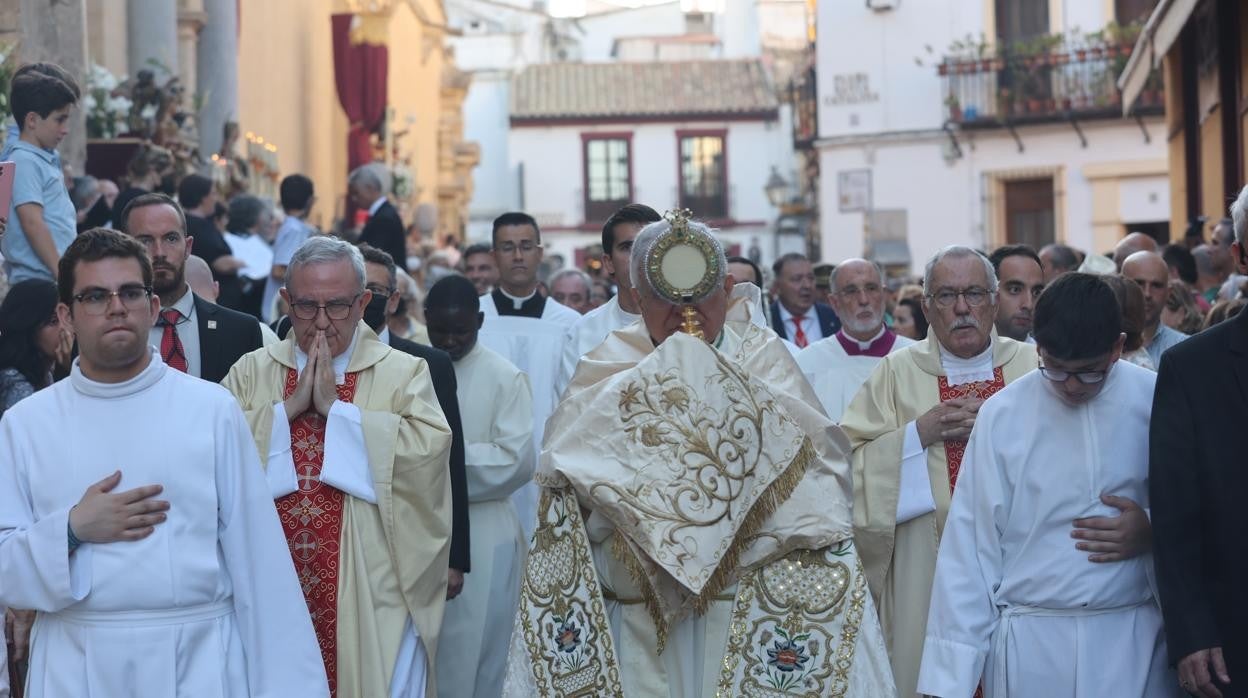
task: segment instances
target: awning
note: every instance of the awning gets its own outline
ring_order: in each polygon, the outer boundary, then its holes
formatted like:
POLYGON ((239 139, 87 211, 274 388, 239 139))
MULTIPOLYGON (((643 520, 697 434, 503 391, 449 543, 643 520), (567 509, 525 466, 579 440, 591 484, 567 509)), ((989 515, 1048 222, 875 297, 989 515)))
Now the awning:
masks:
POLYGON ((1184 26, 1200 0, 1161 0, 1143 28, 1124 70, 1117 83, 1121 91, 1124 117, 1129 114, 1145 85, 1151 71, 1160 66, 1164 57, 1177 41, 1184 26))

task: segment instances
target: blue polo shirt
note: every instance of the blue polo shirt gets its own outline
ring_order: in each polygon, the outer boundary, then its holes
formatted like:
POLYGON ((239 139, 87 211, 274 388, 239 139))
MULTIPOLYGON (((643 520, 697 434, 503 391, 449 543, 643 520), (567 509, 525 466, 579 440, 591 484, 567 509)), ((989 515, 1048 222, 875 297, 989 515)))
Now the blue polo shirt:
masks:
POLYGON ((0 159, 13 161, 17 166, 11 206, 7 214, 7 232, 0 241, 0 250, 5 258, 4 269, 10 284, 31 278, 53 279, 53 274, 38 257, 28 240, 16 212, 19 206, 32 203, 41 205, 43 217, 58 253, 62 255, 76 236, 76 212, 65 185, 59 157, 54 151, 47 151, 19 140, 7 146, 0 159))

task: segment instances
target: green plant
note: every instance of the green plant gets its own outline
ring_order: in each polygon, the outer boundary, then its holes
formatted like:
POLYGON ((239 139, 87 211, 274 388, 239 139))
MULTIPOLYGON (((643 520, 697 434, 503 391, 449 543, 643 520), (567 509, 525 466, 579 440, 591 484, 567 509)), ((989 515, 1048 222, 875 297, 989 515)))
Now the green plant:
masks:
POLYGON ((0 123, 4 123, 11 115, 11 108, 9 102, 10 84, 16 68, 16 55, 15 46, 10 44, 0 44, 0 123))

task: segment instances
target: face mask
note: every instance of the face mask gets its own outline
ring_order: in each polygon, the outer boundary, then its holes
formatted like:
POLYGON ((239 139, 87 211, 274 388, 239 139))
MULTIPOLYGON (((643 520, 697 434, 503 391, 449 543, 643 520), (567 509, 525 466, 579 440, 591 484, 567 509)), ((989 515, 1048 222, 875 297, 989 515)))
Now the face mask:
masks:
POLYGON ((388 298, 379 294, 375 294, 365 308, 363 315, 363 319, 368 326, 378 331, 386 324, 386 307, 388 298))

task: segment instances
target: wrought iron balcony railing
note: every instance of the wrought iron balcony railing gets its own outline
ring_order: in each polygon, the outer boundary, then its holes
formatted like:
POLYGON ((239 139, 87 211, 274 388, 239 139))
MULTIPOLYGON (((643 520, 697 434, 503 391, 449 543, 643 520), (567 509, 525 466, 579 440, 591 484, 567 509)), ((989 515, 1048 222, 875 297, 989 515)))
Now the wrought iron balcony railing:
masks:
MULTIPOLYGON (((1115 83, 1130 54, 1131 46, 1109 42, 1069 46, 1051 43, 1038 48, 983 51, 977 57, 949 56, 936 66, 941 77, 945 117, 948 122, 967 128, 990 128, 1009 125, 1095 118, 1121 118, 1121 95, 1115 83)), ((1160 72, 1153 72, 1135 111, 1140 114, 1160 114, 1164 106, 1160 72)))

